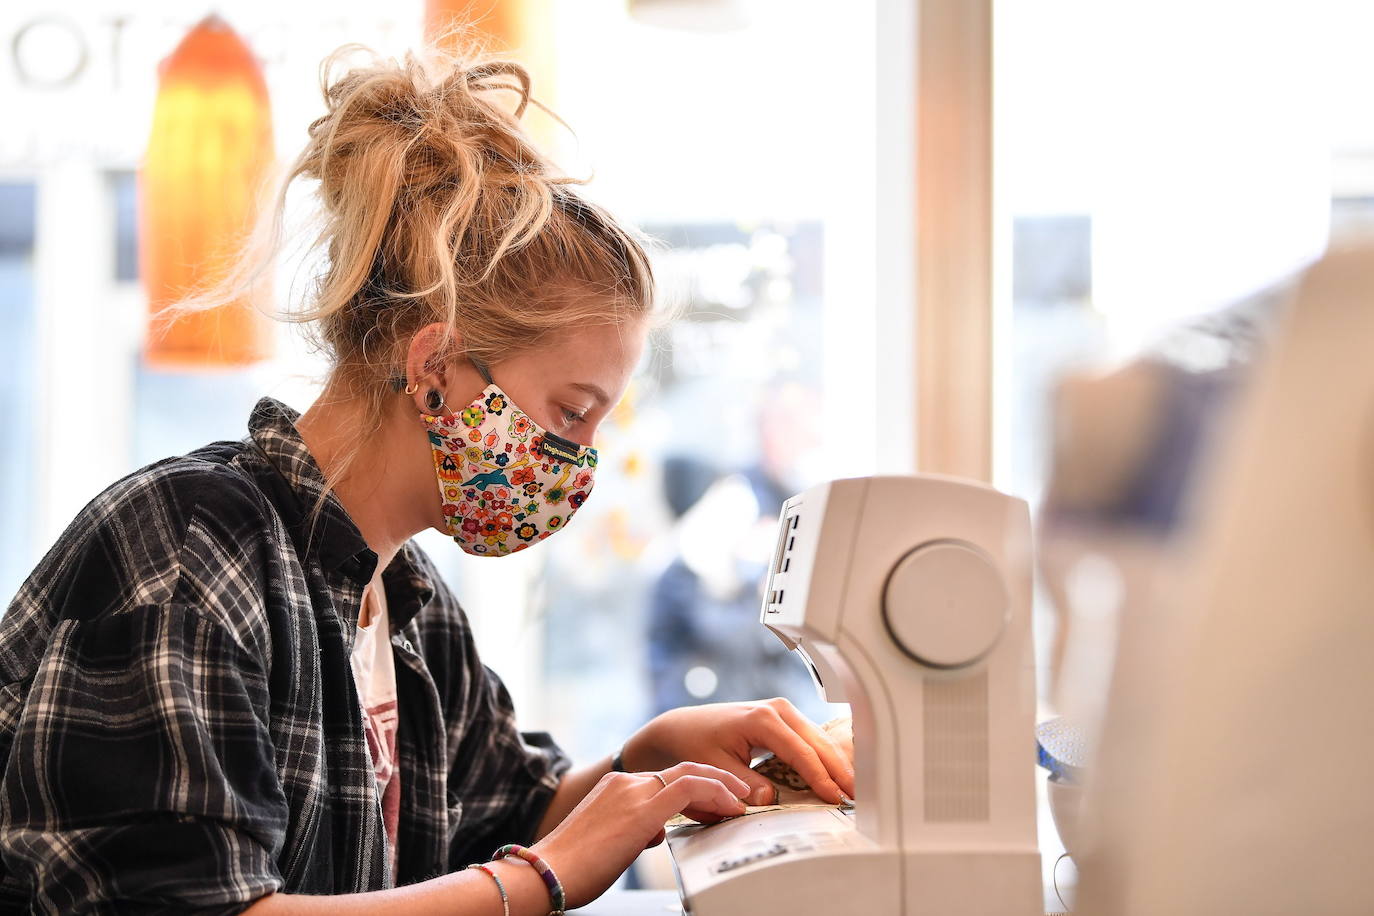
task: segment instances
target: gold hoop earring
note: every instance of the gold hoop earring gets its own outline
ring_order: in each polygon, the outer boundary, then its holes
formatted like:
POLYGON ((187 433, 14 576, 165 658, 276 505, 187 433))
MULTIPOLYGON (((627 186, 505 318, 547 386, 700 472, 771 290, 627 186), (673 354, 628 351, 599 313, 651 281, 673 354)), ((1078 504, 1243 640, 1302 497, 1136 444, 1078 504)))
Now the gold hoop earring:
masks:
POLYGON ((418 383, 412 384, 405 386, 404 393, 408 395, 413 395, 418 392, 419 388, 418 383))

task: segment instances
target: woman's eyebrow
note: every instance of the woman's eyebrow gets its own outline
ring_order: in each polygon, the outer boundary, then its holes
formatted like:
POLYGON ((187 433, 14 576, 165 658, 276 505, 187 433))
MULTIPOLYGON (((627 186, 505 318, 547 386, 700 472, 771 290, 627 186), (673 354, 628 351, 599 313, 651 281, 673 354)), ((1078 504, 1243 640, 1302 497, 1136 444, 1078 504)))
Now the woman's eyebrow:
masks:
POLYGON ((576 382, 571 384, 570 387, 589 394, 597 401, 598 405, 606 405, 609 401, 609 397, 603 389, 591 383, 576 382))

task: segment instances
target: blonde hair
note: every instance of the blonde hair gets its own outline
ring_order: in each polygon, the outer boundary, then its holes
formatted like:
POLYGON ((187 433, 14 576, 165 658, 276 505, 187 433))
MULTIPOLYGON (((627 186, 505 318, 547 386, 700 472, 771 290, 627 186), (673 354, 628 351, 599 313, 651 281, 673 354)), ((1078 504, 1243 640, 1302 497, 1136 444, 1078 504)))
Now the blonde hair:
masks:
MULTIPOLYGON (((521 129, 520 121, 533 100, 528 72, 517 63, 482 58, 472 51, 407 54, 403 61, 386 60, 355 44, 333 52, 320 67, 327 112, 310 125, 305 147, 282 180, 275 202, 223 283, 184 300, 178 310, 198 310, 237 301, 266 274, 281 242, 288 191, 301 179, 316 181, 319 229, 311 247, 326 255, 302 306, 276 313, 278 318, 303 323, 332 362, 327 391, 366 404, 363 437, 379 430, 397 376, 403 378, 410 339, 422 328, 438 322, 450 330, 435 357, 443 361, 466 355, 486 365, 542 345, 558 330, 600 324, 621 324, 649 316, 654 307, 654 279, 642 238, 573 190, 582 181, 561 175, 521 129), (340 69, 348 58, 361 52, 369 57, 366 64, 340 69), (516 101, 510 111, 498 104, 501 93, 516 101)), ((331 484, 344 474, 355 455, 346 455, 330 475, 331 484)))
POLYGON ((596 323, 619 323, 650 312, 654 293, 651 267, 639 239, 601 208, 580 198, 571 187, 579 181, 560 175, 520 129, 519 121, 531 103, 529 74, 517 63, 431 54, 423 59, 408 55, 402 63, 374 59, 333 79, 334 66, 357 46, 349 46, 328 57, 321 71, 327 113, 310 125, 308 143, 286 178, 287 185, 299 177, 317 180, 324 221, 321 238, 327 246, 327 267, 315 282, 312 305, 293 317, 317 323, 317 333, 333 358, 335 375, 354 392, 383 388, 387 378, 402 369, 410 336, 435 321, 457 333, 464 354, 488 363, 538 346, 559 329, 596 323), (518 103, 510 113, 492 98, 502 92, 513 93, 518 103))

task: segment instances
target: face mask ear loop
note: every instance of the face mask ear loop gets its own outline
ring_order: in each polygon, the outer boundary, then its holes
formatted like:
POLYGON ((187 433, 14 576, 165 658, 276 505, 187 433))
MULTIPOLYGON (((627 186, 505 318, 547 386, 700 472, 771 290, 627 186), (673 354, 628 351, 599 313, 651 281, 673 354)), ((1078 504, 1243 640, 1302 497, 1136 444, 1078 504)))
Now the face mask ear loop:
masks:
POLYGON ((485 382, 489 385, 494 384, 493 380, 488 367, 485 364, 473 357, 469 356, 469 360, 485 382))

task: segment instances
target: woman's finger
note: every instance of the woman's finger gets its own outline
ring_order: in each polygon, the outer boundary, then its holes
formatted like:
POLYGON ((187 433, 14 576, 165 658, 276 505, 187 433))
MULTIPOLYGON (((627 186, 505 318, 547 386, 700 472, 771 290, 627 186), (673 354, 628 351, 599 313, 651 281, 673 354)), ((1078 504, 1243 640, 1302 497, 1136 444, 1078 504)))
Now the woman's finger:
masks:
POLYGON ((738 795, 749 805, 762 805, 775 804, 777 797, 776 787, 767 777, 751 769, 746 761, 739 760, 726 751, 722 751, 712 756, 712 764, 731 775, 744 784, 745 790, 738 795))
POLYGON ((776 785, 769 779, 761 774, 757 773, 745 766, 741 765, 744 773, 750 774, 740 776, 749 784, 750 790, 747 799, 747 804, 758 806, 776 804, 778 797, 778 791, 776 785))
POLYGON ((691 809, 698 812, 728 817, 744 814, 745 804, 717 779, 696 775, 682 775, 672 780, 667 787, 649 800, 660 823, 664 822, 674 815, 691 809))
POLYGON ((681 776, 692 775, 705 777, 718 780, 739 798, 744 798, 750 795, 754 787, 741 775, 728 768, 692 761, 685 761, 661 771, 666 781, 670 783, 681 776))
POLYGON ((841 746, 839 741, 822 727, 812 722, 789 701, 784 698, 777 698, 769 702, 788 725, 811 743, 821 759, 833 781, 851 798, 855 794, 854 775, 851 757, 841 746))
POLYGON ((832 776, 815 747, 798 733, 782 716, 776 707, 770 704, 757 706, 751 714, 757 734, 751 735, 749 740, 755 744, 768 748, 780 759, 791 766, 821 798, 832 804, 843 803, 844 791, 832 776))

